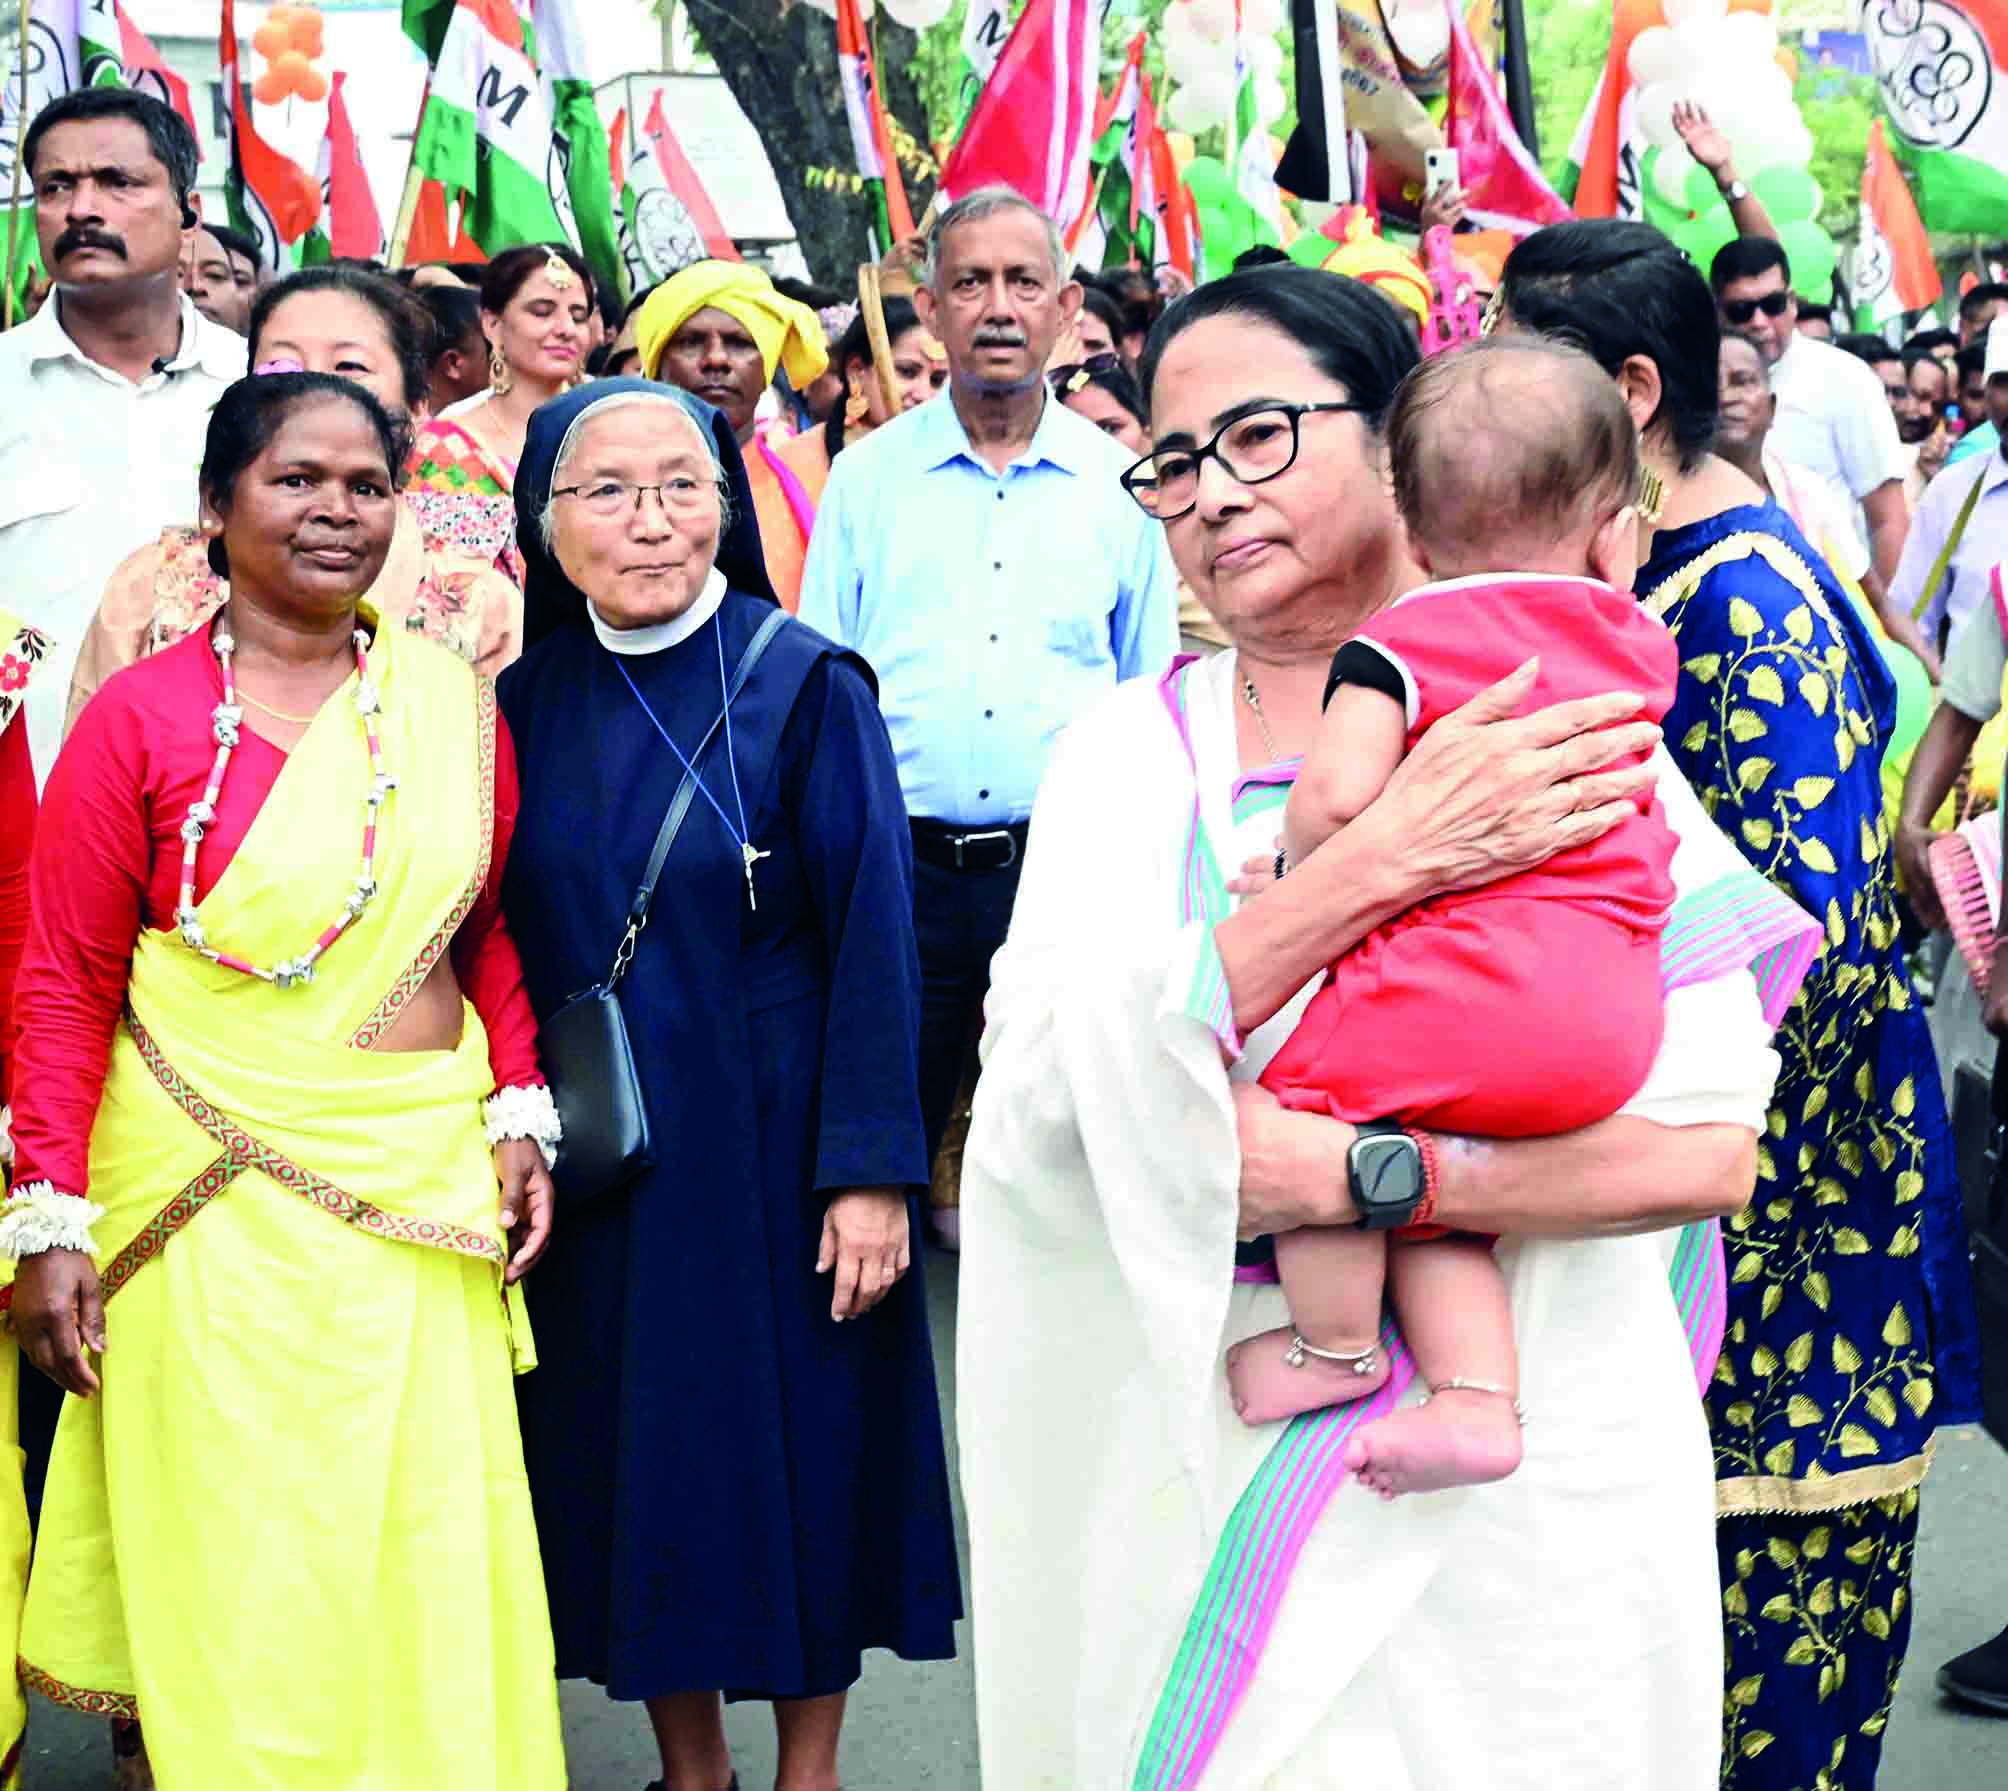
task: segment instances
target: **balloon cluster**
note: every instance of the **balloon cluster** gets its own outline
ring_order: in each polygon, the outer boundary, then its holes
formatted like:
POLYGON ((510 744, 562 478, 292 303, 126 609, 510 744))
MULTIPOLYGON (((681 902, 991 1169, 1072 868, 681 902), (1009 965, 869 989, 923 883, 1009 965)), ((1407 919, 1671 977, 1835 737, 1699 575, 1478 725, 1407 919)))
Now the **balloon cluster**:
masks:
POLYGON ((1645 218, 1667 232, 1705 271, 1717 250, 1739 233, 1709 173, 1695 162, 1672 122, 1674 107, 1683 100, 1699 103, 1730 141, 1736 169, 1768 212, 1790 260, 1793 286, 1802 296, 1823 302, 1830 298, 1836 258, 1835 243, 1816 222, 1823 196, 1808 171, 1813 142, 1794 102, 1792 80, 1772 16, 1723 0, 1662 0, 1665 23, 1641 31, 1631 44, 1628 60, 1640 135, 1648 145, 1640 167, 1641 205, 1645 218))
MULTIPOLYGON (((1196 133, 1226 124, 1233 117, 1239 96, 1236 65, 1236 0, 1171 0, 1165 11, 1159 40, 1168 73, 1176 85, 1167 113, 1179 129, 1196 133)), ((1284 58, 1278 35, 1285 21, 1282 0, 1241 0, 1244 49, 1255 78, 1257 111, 1264 128, 1282 116, 1287 104, 1280 80, 1284 58)))
POLYGON ((253 85, 254 98, 261 104, 276 105, 295 95, 312 104, 326 99, 330 88, 327 74, 315 65, 324 48, 324 21, 317 7, 301 5, 275 5, 253 37, 253 47, 268 63, 253 85))

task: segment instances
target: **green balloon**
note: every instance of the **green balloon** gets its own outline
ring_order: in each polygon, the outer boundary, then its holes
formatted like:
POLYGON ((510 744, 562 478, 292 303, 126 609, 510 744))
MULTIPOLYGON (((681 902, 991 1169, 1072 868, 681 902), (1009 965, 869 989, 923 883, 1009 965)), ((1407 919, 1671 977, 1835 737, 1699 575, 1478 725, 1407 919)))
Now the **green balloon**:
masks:
POLYGON ((1659 159, 1664 152, 1653 146, 1642 159, 1639 186, 1642 214, 1645 220, 1669 235, 1687 219, 1688 208, 1668 201, 1660 191, 1655 176, 1659 159))
POLYGON ((1712 174, 1698 165, 1689 171, 1684 184, 1684 193, 1688 210, 1698 216, 1722 204, 1719 190, 1712 174))
POLYGON ((1683 249, 1697 268, 1706 276, 1716 254, 1739 233, 1725 206, 1719 202, 1669 233, 1677 245, 1683 249))
POLYGON ((1221 278, 1231 271, 1234 258, 1256 244, 1279 245, 1279 234, 1240 194, 1227 168, 1215 157, 1195 157, 1187 166, 1182 177, 1195 202, 1201 239, 1202 281, 1221 278))
POLYGON ((1781 225, 1778 232, 1779 240, 1790 262, 1793 290, 1798 296, 1819 303, 1830 302, 1837 257, 1834 242, 1816 223, 1803 219, 1781 225))
POLYGON ((1320 231, 1304 230, 1292 241, 1286 252, 1294 262, 1315 269, 1321 268, 1326 260, 1340 246, 1320 231))
POLYGON ((1759 172, 1750 183, 1753 194, 1763 205, 1775 225, 1781 228, 1794 222, 1809 222, 1817 217, 1822 196, 1819 187, 1805 168, 1786 165, 1775 165, 1759 172))

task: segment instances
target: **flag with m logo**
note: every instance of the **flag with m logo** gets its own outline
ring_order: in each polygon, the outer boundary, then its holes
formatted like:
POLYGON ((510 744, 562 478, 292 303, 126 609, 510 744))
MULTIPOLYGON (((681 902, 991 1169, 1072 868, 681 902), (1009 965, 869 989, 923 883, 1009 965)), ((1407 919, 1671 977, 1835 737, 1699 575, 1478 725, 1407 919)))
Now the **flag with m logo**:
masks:
MULTIPOLYGON (((430 90, 413 155, 418 170, 464 202, 463 226, 490 256, 520 244, 568 241, 550 193, 549 172, 553 150, 551 117, 521 18, 509 0, 457 0, 448 17, 440 6, 419 8, 424 35, 413 34, 429 51, 437 35, 430 90)), ((405 23, 412 30, 414 8, 407 0, 405 23)))

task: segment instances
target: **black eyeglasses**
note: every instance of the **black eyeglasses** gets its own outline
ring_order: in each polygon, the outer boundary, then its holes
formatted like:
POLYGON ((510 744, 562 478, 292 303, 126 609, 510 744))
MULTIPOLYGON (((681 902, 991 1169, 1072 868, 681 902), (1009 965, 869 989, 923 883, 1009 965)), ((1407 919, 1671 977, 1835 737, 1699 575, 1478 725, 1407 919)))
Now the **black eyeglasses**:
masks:
POLYGON ((1766 317, 1775 318, 1782 316, 1791 302, 1792 294, 1787 290, 1781 289, 1756 299, 1726 300, 1722 302, 1721 309, 1725 320, 1734 327, 1748 326, 1760 309, 1766 317))
POLYGON ((1251 486, 1278 477, 1292 466, 1298 454, 1301 418, 1324 413, 1370 414, 1370 407, 1345 400, 1311 403, 1263 405, 1227 422, 1202 448, 1160 450, 1144 457, 1119 476, 1122 486, 1145 512, 1160 521, 1174 520, 1196 507, 1201 466, 1209 457, 1217 460, 1234 481, 1251 486))
POLYGON ((1077 390, 1090 379, 1124 369, 1122 358, 1111 351, 1090 355, 1079 363, 1063 365, 1052 369, 1048 376, 1050 385, 1055 392, 1064 395, 1077 390))

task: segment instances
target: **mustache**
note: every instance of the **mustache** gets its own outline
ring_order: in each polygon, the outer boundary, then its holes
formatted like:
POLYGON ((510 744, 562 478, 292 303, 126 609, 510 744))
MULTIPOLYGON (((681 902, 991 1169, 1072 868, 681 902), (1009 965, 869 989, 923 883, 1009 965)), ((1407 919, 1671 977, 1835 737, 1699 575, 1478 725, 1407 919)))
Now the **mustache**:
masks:
POLYGON ((988 329, 979 331, 973 339, 973 348, 1022 348, 1027 346, 1027 339, 1021 334, 1014 331, 988 329))
POLYGON ((64 231, 53 244, 52 257, 59 260, 80 250, 89 248, 100 249, 128 259, 128 251, 122 240, 108 233, 85 226, 74 226, 64 231))

